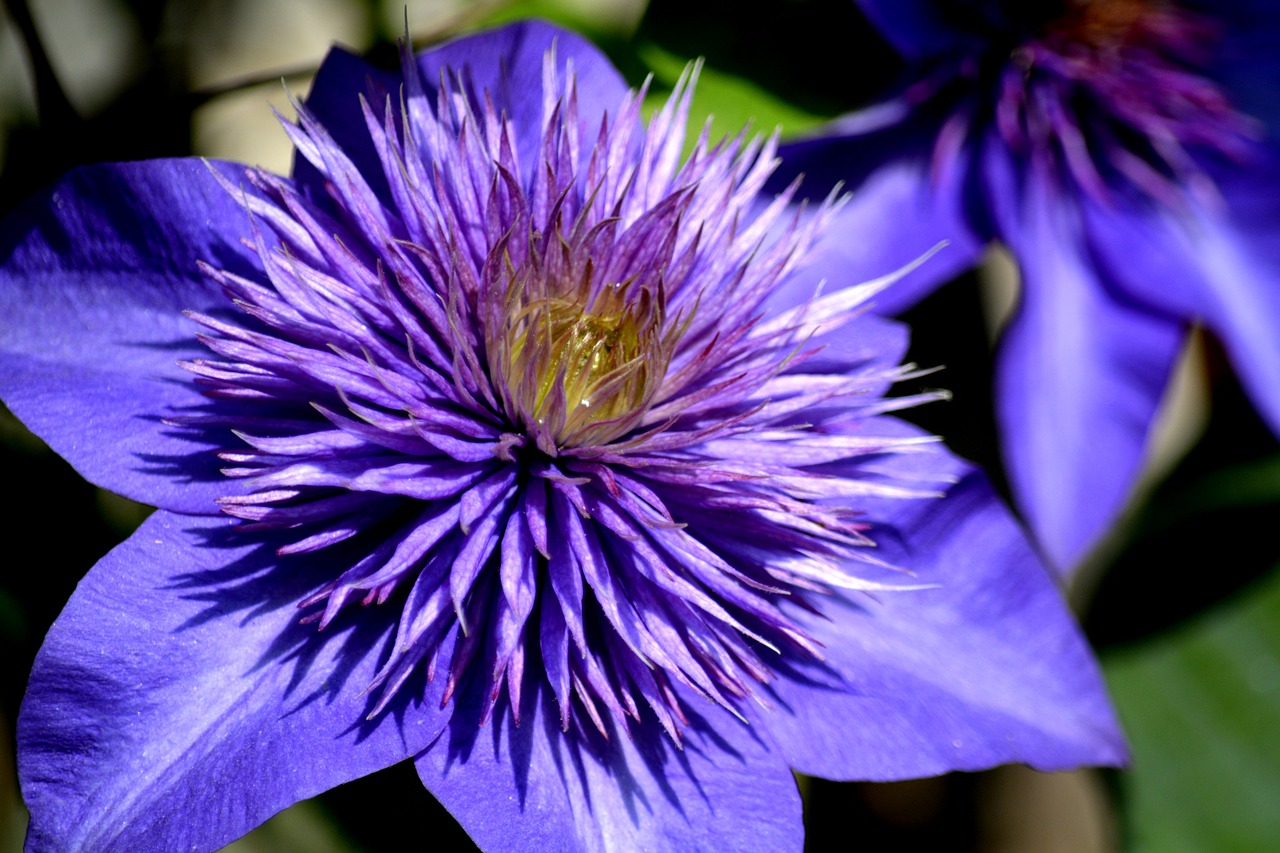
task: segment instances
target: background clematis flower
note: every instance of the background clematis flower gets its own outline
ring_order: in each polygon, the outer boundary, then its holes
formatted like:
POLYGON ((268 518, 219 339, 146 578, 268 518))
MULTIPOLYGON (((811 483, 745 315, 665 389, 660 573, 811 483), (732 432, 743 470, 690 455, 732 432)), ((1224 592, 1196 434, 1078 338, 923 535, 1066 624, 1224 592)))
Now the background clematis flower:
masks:
POLYGON ((6 220, 0 239, 0 394, 17 415, 92 481, 160 509, 84 578, 38 654, 18 724, 20 779, 31 814, 29 850, 214 850, 294 802, 405 759, 484 850, 801 849, 801 808, 792 770, 839 779, 895 779, 1018 761, 1045 769, 1123 762, 1126 751, 1091 657, 1053 583, 981 475, 887 413, 919 400, 883 396, 903 376, 904 331, 860 308, 885 281, 823 294, 800 264, 835 204, 792 216, 790 192, 762 199, 775 143, 701 140, 682 158, 687 85, 644 127, 637 97, 590 44, 545 24, 525 23, 448 43, 384 73, 341 51, 330 55, 291 134, 299 159, 292 179, 230 164, 176 159, 78 169, 6 220))
POLYGON ((878 310, 890 314, 903 310, 976 260, 993 239, 1010 249, 1021 271, 1022 298, 1000 344, 995 387, 1004 458, 1012 492, 1048 560, 1062 571, 1073 567, 1114 521, 1136 481, 1159 403, 1189 327, 1200 323, 1221 340, 1241 380, 1273 430, 1280 429, 1280 297, 1275 229, 1280 219, 1280 163, 1275 146, 1275 46, 1280 24, 1275 5, 1242 0, 1220 3, 1067 0, 1043 3, 858 0, 862 10, 911 64, 908 83, 889 101, 834 122, 812 138, 784 146, 780 183, 802 172, 812 193, 843 180, 855 198, 834 227, 826 264, 893 267, 943 238, 953 247, 877 298, 878 310))

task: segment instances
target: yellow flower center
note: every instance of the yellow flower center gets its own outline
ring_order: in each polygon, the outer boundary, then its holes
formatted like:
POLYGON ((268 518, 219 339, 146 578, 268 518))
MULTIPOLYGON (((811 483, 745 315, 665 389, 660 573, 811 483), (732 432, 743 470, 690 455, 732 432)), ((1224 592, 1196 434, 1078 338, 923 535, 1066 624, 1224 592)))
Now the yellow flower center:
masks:
POLYGON ((677 334, 671 330, 663 335, 664 300, 649 289, 618 283, 592 288, 588 274, 578 286, 558 287, 553 284, 510 286, 500 336, 490 341, 490 356, 495 356, 516 414, 531 429, 550 436, 558 448, 607 441, 633 428, 662 381, 677 334))

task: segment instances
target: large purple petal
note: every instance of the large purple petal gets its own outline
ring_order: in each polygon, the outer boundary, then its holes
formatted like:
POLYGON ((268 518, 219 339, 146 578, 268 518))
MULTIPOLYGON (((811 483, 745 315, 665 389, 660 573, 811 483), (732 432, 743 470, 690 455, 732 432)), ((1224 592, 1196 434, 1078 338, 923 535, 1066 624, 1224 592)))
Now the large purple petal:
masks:
POLYGON ((629 87, 609 60, 595 45, 578 34, 539 20, 529 20, 452 41, 421 54, 419 60, 424 83, 435 87, 442 72, 464 70, 477 93, 489 92, 499 109, 505 109, 514 126, 520 150, 529 151, 539 142, 543 105, 542 78, 544 55, 553 48, 560 69, 572 64, 577 80, 577 103, 580 120, 594 135, 606 113, 613 114, 624 99, 629 87))
MULTIPOLYGON (((814 350, 815 354, 788 367, 787 372, 805 374, 847 374, 858 372, 888 375, 901 365, 909 346, 910 329, 903 323, 867 312, 834 330, 817 332, 805 340, 804 350, 814 350)), ((878 385, 868 387, 868 393, 883 394, 888 389, 878 385)))
POLYGON ((799 771, 833 779, 892 780, 1022 761, 1044 770, 1124 762, 1126 750, 1096 666, 1057 589, 985 479, 970 470, 941 500, 865 501, 878 556, 914 573, 898 582, 937 584, 937 589, 877 593, 874 598, 836 595, 822 601, 822 617, 795 609, 795 618, 825 646, 826 663, 799 662, 773 682, 777 708, 754 715, 753 723, 775 741, 788 762, 799 771))
POLYGON ((629 735, 614 728, 610 740, 560 730, 560 715, 547 692, 529 702, 518 728, 507 713, 495 713, 493 721, 480 729, 461 706, 448 733, 416 760, 423 782, 451 812, 483 850, 498 851, 698 850, 777 851, 801 849, 803 836, 799 796, 790 771, 751 728, 702 700, 689 701, 690 720, 682 750, 650 718, 646 727, 629 735))
MULTIPOLYGON (((858 371, 869 373, 873 371, 888 375, 901 365, 909 344, 910 331, 906 325, 867 313, 835 331, 821 333, 809 339, 808 345, 822 348, 817 355, 799 365, 797 371, 803 373, 849 374, 858 371)), ((867 393, 882 395, 888 393, 888 387, 877 384, 868 386, 867 393)))
POLYGON ((318 572, 302 558, 277 559, 270 545, 249 546, 221 519, 180 516, 160 511, 89 572, 50 631, 36 660, 18 722, 19 776, 30 812, 29 851, 211 850, 227 844, 287 805, 412 756, 439 734, 449 715, 440 709, 440 685, 430 688, 420 704, 401 700, 373 721, 365 721, 373 698, 365 694, 396 618, 337 621, 322 634, 298 623, 297 601, 332 572, 318 572))
POLYGON ((997 365, 996 394, 1005 461, 1015 498, 1051 564, 1061 571, 1071 570, 1118 516, 1139 474, 1151 426, 1185 335, 1185 323, 1125 299, 1108 277, 1109 269, 1093 262, 1076 202, 1064 196, 1050 178, 1022 173, 1009 161, 1007 150, 993 141, 989 167, 991 202, 1004 239, 1018 262, 1023 284, 1020 305, 1003 339, 997 365))
POLYGON ((1268 151, 1247 168, 1219 169, 1215 177, 1223 197, 1222 205, 1189 205, 1183 212, 1136 202, 1114 209, 1091 207, 1087 210, 1090 241, 1100 262, 1130 294, 1158 310, 1204 323, 1222 341, 1241 380, 1273 430, 1280 432, 1280 267, 1280 197, 1274 189, 1280 185, 1280 153, 1268 151))
POLYGON ((211 450, 219 444, 217 436, 164 426, 160 418, 197 411, 208 404, 177 360, 209 355, 195 340, 196 326, 181 314, 186 309, 215 313, 225 310, 225 299, 215 284, 196 267, 199 261, 240 273, 257 265, 239 240, 252 235, 252 226, 236 200, 213 177, 215 168, 234 184, 244 184, 241 167, 191 159, 107 165, 76 170, 13 214, 4 222, 0 247, 0 397, 36 433, 94 483, 140 501, 181 512, 216 513, 215 498, 231 491, 211 450))
MULTIPOLYGON (((392 201, 381 164, 361 111, 359 98, 363 95, 379 112, 388 96, 394 104, 399 104, 403 79, 402 74, 373 67, 363 59, 340 48, 333 48, 326 56, 317 73, 305 102, 307 108, 319 121, 375 192, 388 204, 392 201)), ((328 198, 322 178, 314 165, 295 151, 292 174, 299 188, 314 201, 321 202, 328 198)))
MULTIPOLYGON (((461 72, 478 96, 488 91, 497 107, 512 120, 518 148, 527 158, 534 154, 540 139, 543 103, 542 80, 544 54, 553 48, 561 70, 571 62, 577 77, 578 112, 589 141, 593 141, 606 112, 616 111, 629 87, 600 50, 577 34, 534 19, 456 39, 417 55, 422 78, 433 98, 443 72, 454 78, 461 72)), ((382 71, 340 49, 326 56, 305 103, 377 192, 386 192, 382 169, 360 112, 359 96, 380 93, 398 106, 403 78, 399 72, 382 71)), ((295 179, 316 199, 323 198, 321 179, 312 165, 298 157, 295 162, 295 179)))
POLYGON ((816 201, 838 183, 851 196, 806 261, 806 265, 789 289, 810 289, 818 280, 825 280, 827 288, 840 288, 887 275, 913 262, 945 240, 947 247, 873 299, 876 312, 883 314, 897 314, 975 263, 987 240, 975 230, 965 210, 964 184, 969 174, 964 158, 942 170, 934 170, 933 145, 939 128, 920 117, 896 122, 892 104, 881 108, 890 114, 882 122, 869 113, 847 117, 830 125, 823 135, 782 145, 779 154, 782 162, 770 183, 775 192, 802 174, 801 196, 816 201))

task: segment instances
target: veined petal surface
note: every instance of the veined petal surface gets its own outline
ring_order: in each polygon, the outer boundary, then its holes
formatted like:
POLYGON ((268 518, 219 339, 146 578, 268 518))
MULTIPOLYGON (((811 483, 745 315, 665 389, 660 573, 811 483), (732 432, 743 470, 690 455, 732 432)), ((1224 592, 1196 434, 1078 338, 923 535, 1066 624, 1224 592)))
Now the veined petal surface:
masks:
POLYGON ((22 421, 93 483, 142 502, 183 513, 218 514, 216 499, 229 491, 214 454, 219 438, 165 427, 163 418, 204 412, 209 403, 176 362, 203 353, 195 338, 196 326, 181 313, 185 310, 225 311, 225 300, 217 284, 198 269, 200 260, 240 271, 253 268, 250 252, 239 241, 253 231, 241 204, 218 183, 211 169, 237 182, 238 167, 189 159, 95 166, 76 170, 5 220, 0 245, 0 395, 22 421))
POLYGON ((912 567, 909 581, 929 588, 885 594, 840 593, 824 603, 823 614, 800 617, 824 646, 824 661, 799 663, 772 683, 772 709, 754 714, 751 721, 774 741, 791 766, 801 772, 833 779, 886 781, 1021 761, 1043 770, 1125 762, 1127 751, 1089 650, 1060 606, 1060 595, 1049 573, 1036 569, 1024 536, 981 474, 957 462, 958 482, 938 501, 909 510, 876 498, 865 502, 880 556, 892 564, 912 567))
POLYGON ((331 626, 324 643, 315 642, 314 629, 298 624, 297 603, 327 572, 298 562, 282 567, 269 544, 247 543, 234 535, 227 519, 183 516, 160 510, 89 572, 48 635, 36 661, 18 721, 21 786, 32 815, 28 851, 209 850, 225 845, 288 805, 417 754, 441 732, 452 708, 441 709, 439 682, 370 721, 371 698, 363 692, 385 655, 393 622, 351 619, 331 626))
POLYGON ((1168 210, 1152 206, 1143 199, 1127 199, 1118 209, 1087 205, 1084 212, 1089 247, 1127 295, 1154 310, 1201 323, 1223 342, 1235 369, 1254 402, 1274 431, 1280 432, 1280 327, 1280 289, 1274 285, 1280 277, 1280 239, 1271 223, 1280 221, 1280 199, 1273 189, 1280 184, 1280 155, 1267 149, 1264 159, 1249 170, 1214 169, 1222 195, 1216 202, 1189 206, 1183 210, 1168 210))
POLYGON ((578 853, 630 850, 751 851, 800 851, 803 846, 799 793, 788 766, 751 725, 693 697, 689 703, 690 723, 682 749, 652 727, 631 735, 615 729, 607 741, 593 731, 562 731, 553 698, 545 695, 533 697, 518 727, 507 716, 479 732, 461 722, 468 715, 460 708, 458 721, 415 761, 424 784, 454 815, 482 849, 497 851, 560 851, 578 853))

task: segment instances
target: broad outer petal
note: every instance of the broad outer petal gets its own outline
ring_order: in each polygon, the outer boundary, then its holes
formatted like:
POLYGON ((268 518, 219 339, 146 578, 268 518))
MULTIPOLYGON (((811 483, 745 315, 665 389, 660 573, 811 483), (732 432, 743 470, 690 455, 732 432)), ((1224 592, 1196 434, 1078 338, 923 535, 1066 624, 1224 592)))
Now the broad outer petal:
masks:
MULTIPOLYGON (((788 366, 784 373, 809 374, 866 374, 891 375, 902 363, 909 344, 909 329, 905 324, 869 313, 857 317, 843 326, 816 334, 805 341, 805 350, 817 350, 814 355, 788 366)), ((883 396, 888 393, 891 383, 884 381, 866 384, 864 393, 871 397, 883 396)))
POLYGON ((215 498, 232 492, 211 449, 219 447, 219 436, 167 427, 160 418, 199 411, 209 403, 177 360, 210 355, 195 339, 198 327, 181 313, 188 309, 215 313, 227 307, 219 288, 197 268, 197 261, 240 272, 257 265, 239 240, 252 236, 252 226, 235 198, 216 181, 210 169, 221 171, 234 184, 245 184, 240 167, 191 159, 104 165, 78 169, 13 213, 0 227, 0 396, 18 417, 93 483, 137 500, 180 512, 216 513, 215 498))
POLYGON ((893 274, 944 242, 946 247, 872 300, 875 312, 888 315, 899 313, 960 272, 975 264, 987 241, 970 223, 976 219, 965 214, 964 182, 969 172, 962 161, 936 173, 933 167, 933 147, 939 128, 921 117, 903 117, 900 105, 886 104, 872 111, 851 115, 828 126, 818 136, 785 144, 778 151, 782 162, 771 179, 769 189, 775 193, 802 175, 799 197, 815 204, 838 184, 849 197, 811 253, 792 286, 810 290, 821 279, 829 291, 893 274))
POLYGON ((1244 167, 1215 170, 1222 204, 1190 204, 1180 211, 1135 201, 1113 210, 1092 206, 1087 211, 1090 243, 1099 261, 1130 295, 1157 310, 1205 324, 1223 343, 1244 386, 1273 431, 1280 432, 1280 273, 1280 148, 1259 150, 1259 161, 1244 167))
MULTIPOLYGON (((898 583, 937 584, 935 589, 877 593, 873 596, 838 594, 821 601, 822 617, 793 608, 796 619, 825 646, 826 663, 799 662, 773 682, 776 708, 753 714, 753 725, 767 733, 790 764, 800 772, 840 780, 894 780, 1021 761, 1043 770, 1124 763, 1126 750, 1098 669, 1055 584, 1029 547, 1025 537, 980 473, 956 464, 961 479, 939 500, 864 501, 877 556, 912 572, 898 583)), ((914 457, 922 472, 939 469, 936 455, 914 457)))
POLYGON ((1064 196, 1046 179, 1031 175, 1017 175, 1005 149, 994 141, 995 154, 987 160, 993 209, 1022 275, 1022 299, 998 352, 996 394, 1004 457, 1015 498, 1051 565, 1063 572, 1071 570, 1119 515, 1140 471, 1151 427, 1185 335, 1185 322, 1126 298, 1109 280, 1109 270, 1093 261, 1075 199, 1064 196))
MULTIPOLYGON (((376 68, 361 58, 336 46, 326 55, 312 83, 304 104, 319 121, 375 192, 389 205, 390 193, 360 106, 362 95, 379 114, 387 99, 399 106, 403 79, 401 73, 376 68)), ((301 190, 315 202, 322 204, 329 198, 323 179, 313 164, 294 151, 292 176, 301 190)))
MULTIPOLYGON (((497 107, 511 118, 525 168, 533 166, 541 137, 543 60, 547 51, 553 49, 561 72, 571 63, 577 78, 578 109, 586 143, 593 142, 605 115, 615 115, 629 87, 600 50, 578 34, 532 19, 456 39, 420 53, 417 58, 423 82, 434 93, 443 72, 453 84, 461 73, 474 93, 482 97, 487 91, 497 107)), ((325 58, 305 102, 377 192, 385 191, 382 169, 360 111, 359 96, 381 93, 372 103, 379 110, 386 95, 398 106, 403 78, 400 72, 381 71, 343 50, 334 50, 325 58)), ((298 157, 295 161, 295 179, 316 198, 323 197, 322 186, 313 166, 298 157)))
POLYGON ((440 708, 438 685, 416 704, 404 699, 370 723, 365 720, 373 696, 364 695, 399 613, 379 624, 366 609, 358 623, 337 621, 322 634, 299 624, 298 600, 334 573, 302 558, 277 559, 270 544, 254 548, 230 530, 228 520, 175 515, 160 510, 88 573, 50 631, 36 660, 18 720, 18 763, 23 794, 31 811, 28 851, 212 850, 221 847, 291 803, 412 756, 439 734, 448 717, 440 708))
MULTIPOLYGON (((851 374, 857 372, 880 372, 883 376, 891 375, 903 362, 909 342, 910 331, 907 325, 870 314, 864 314, 839 329, 819 334, 809 339, 808 345, 822 348, 817 355, 797 366, 796 372, 803 373, 851 374)), ((885 381, 866 384, 864 393, 870 396, 887 396, 893 383, 885 381)))
POLYGON ((578 34, 539 20, 526 20, 496 29, 461 38, 422 53, 418 60, 425 84, 436 87, 442 73, 462 74, 478 95, 488 92, 498 107, 507 111, 517 135, 517 144, 526 155, 534 151, 542 136, 543 96, 542 87, 544 56, 552 50, 562 74, 571 66, 576 77, 578 113, 581 123, 590 134, 582 140, 587 147, 593 143, 605 115, 615 116, 628 90, 627 84, 606 56, 592 43, 578 34))
POLYGON ((800 851, 803 838, 800 802, 794 779, 780 756, 771 753, 756 731, 700 698, 685 702, 691 718, 682 750, 648 716, 648 725, 629 734, 614 728, 607 743, 593 732, 587 744, 578 733, 563 733, 554 700, 544 695, 530 701, 517 728, 501 707, 490 723, 478 729, 465 704, 457 710, 448 732, 415 761, 424 784, 450 811, 482 849, 489 851, 543 853, 555 851, 800 851))

